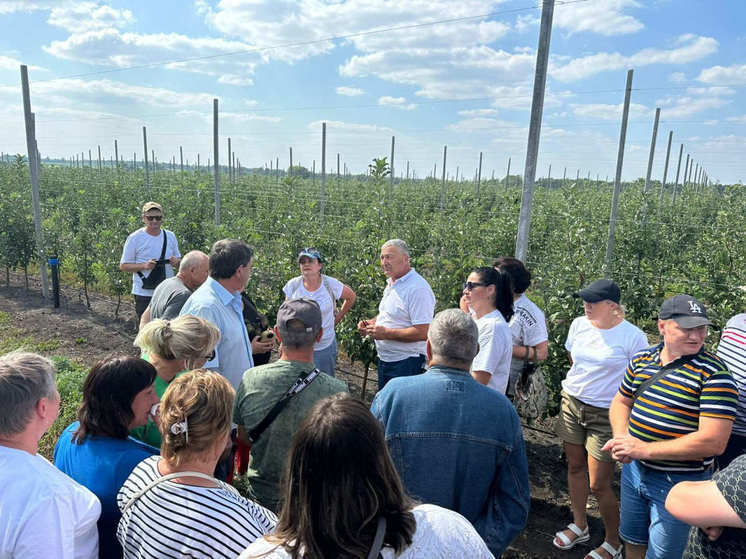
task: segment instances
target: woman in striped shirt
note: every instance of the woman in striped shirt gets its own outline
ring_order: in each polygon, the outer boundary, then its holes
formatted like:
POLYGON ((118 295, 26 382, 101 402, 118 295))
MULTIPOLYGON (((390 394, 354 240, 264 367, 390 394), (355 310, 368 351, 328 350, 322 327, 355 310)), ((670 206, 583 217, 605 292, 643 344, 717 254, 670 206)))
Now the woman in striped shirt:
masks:
POLYGON ((181 375, 170 384, 161 403, 160 428, 162 438, 161 457, 154 456, 143 461, 134 469, 118 494, 117 503, 123 514, 116 534, 124 550, 124 558, 158 558, 175 557, 234 559, 248 545, 273 529, 277 519, 273 513, 240 495, 235 489, 211 476, 230 438, 234 391, 226 379, 217 373, 201 369, 181 375))

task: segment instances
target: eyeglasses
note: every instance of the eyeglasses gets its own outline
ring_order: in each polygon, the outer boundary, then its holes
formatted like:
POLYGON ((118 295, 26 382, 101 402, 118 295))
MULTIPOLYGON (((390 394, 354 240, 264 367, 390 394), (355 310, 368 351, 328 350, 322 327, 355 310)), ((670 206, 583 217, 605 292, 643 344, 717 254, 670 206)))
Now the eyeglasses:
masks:
POLYGON ((213 349, 211 353, 208 355, 202 357, 208 361, 211 361, 215 359, 216 353, 215 349, 213 349))
POLYGON ((143 216, 149 221, 161 221, 163 217, 162 215, 154 215, 150 216, 146 215, 147 216, 143 216))
POLYGON ((477 287, 481 286, 485 286, 487 284, 480 282, 464 282, 462 285, 462 290, 466 291, 470 291, 477 287))

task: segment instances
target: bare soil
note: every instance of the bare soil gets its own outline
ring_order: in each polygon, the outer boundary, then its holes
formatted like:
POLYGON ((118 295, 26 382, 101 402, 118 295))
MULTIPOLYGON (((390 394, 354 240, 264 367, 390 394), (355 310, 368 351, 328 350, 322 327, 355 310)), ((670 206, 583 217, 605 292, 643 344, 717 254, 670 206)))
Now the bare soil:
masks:
MULTIPOLYGON (((12 340, 26 340, 28 348, 49 355, 57 355, 69 358, 88 366, 100 359, 112 354, 139 355, 132 344, 135 334, 134 305, 130 297, 122 301, 118 318, 114 317, 117 301, 97 294, 91 297, 91 309, 87 308, 76 288, 63 289, 59 309, 53 308, 52 302, 41 298, 39 286, 31 284, 29 291, 24 288, 22 278, 14 276, 9 287, 0 286, 0 312, 7 313, 9 319, 0 330, 0 347, 12 340)), ((581 544, 569 551, 559 551, 551 545, 553 534, 571 521, 566 480, 567 471, 559 442, 553 434, 553 419, 546 419, 524 428, 531 482, 531 509, 526 528, 502 557, 514 559, 545 558, 570 559, 580 558, 603 542, 603 528, 593 496, 588 509, 591 537, 589 544, 581 544)), ((353 392, 359 396, 364 372, 358 364, 352 364, 344 355, 340 355, 338 377, 348 381, 353 392)), ((371 371, 364 397, 369 401, 376 390, 376 372, 371 371)))

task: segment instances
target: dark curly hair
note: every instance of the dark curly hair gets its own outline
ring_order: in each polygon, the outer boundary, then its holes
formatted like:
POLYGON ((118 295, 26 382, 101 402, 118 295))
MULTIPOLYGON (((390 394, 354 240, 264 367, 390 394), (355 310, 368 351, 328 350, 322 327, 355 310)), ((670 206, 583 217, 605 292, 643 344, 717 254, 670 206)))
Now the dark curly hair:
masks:
POLYGON ((513 294, 519 295, 525 292, 531 286, 531 274, 526 268, 521 260, 511 257, 500 257, 493 262, 493 267, 507 273, 510 277, 513 294))

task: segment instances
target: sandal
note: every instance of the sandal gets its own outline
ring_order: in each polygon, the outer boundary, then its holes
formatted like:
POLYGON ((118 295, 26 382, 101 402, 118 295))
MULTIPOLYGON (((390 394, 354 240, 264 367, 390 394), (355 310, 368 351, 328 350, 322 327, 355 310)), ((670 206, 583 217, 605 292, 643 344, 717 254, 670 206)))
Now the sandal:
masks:
MULTIPOLYGON (((590 538, 588 526, 582 531, 575 523, 569 523, 565 529, 568 529, 578 537, 571 540, 568 536, 564 534, 564 529, 555 533, 555 539, 552 540, 553 545, 557 548, 563 550, 567 550, 572 549, 576 544, 587 542, 590 538), (556 540, 560 540, 561 544, 558 544, 556 540)), ((594 559, 604 559, 599 557, 594 559)), ((612 559, 616 559, 616 555, 615 557, 612 559)))
MULTIPOLYGON (((616 549, 610 544, 606 540, 601 544, 600 548, 609 553, 609 559, 619 559, 622 557, 623 547, 623 543, 616 549)), ((596 550, 592 550, 591 552, 586 555, 586 558, 595 559, 605 559, 596 550)))

